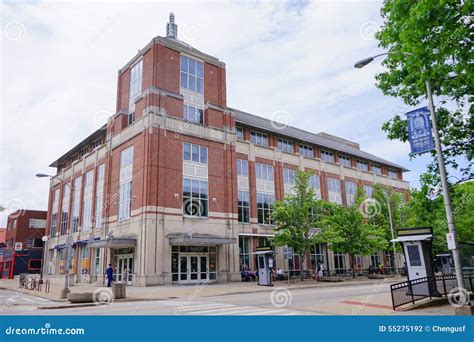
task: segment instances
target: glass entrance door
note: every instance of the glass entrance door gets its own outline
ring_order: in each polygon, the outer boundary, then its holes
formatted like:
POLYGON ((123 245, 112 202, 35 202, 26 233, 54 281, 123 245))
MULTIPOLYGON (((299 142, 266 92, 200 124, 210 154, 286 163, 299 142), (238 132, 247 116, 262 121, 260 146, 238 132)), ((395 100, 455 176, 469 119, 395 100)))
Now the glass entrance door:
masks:
POLYGON ((114 277, 116 282, 123 283, 127 282, 128 286, 132 284, 133 272, 133 254, 127 254, 123 255, 119 255, 115 256, 115 262, 114 269, 115 273, 114 277))
POLYGON ((192 255, 180 254, 179 273, 179 279, 180 283, 194 283, 205 282, 209 279, 208 274, 208 259, 207 255, 192 255))

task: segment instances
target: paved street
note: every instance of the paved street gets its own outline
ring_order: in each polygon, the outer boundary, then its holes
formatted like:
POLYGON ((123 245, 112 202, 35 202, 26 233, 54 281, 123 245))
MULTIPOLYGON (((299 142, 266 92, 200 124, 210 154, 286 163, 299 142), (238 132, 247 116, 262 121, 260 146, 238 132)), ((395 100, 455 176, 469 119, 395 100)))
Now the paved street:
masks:
POLYGON ((201 315, 358 315, 398 315, 403 314, 414 315, 418 314, 427 315, 453 314, 453 309, 449 306, 404 312, 393 312, 390 303, 389 285, 382 283, 377 285, 354 285, 319 288, 301 288, 288 290, 284 287, 275 287, 263 292, 247 293, 242 293, 205 297, 198 294, 176 299, 153 300, 124 302, 117 301, 109 305, 92 306, 55 309, 36 309, 37 306, 47 307, 65 304, 26 295, 18 295, 15 291, 5 290, 0 290, 0 304, 3 309, 0 314, 51 315, 201 315), (20 298, 12 305, 8 305, 7 301, 11 301, 11 298, 20 298))

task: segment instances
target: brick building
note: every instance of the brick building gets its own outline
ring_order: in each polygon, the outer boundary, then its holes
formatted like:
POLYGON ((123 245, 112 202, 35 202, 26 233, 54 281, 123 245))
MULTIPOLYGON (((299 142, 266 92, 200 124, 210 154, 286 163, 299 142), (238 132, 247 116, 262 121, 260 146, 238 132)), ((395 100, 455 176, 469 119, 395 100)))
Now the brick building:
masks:
MULTIPOLYGON (((244 264, 255 270, 255 261, 251 253, 259 246, 267 245, 273 232, 270 216, 273 202, 282 198, 291 189, 296 168, 315 172, 310 183, 321 197, 344 205, 351 201, 356 187, 362 185, 369 194, 373 183, 389 185, 400 191, 406 190, 409 184, 402 179, 403 167, 360 150, 357 143, 322 133, 315 134, 291 127, 285 127, 264 118, 228 107, 226 101, 226 65, 216 58, 199 51, 178 39, 174 17, 170 16, 166 37, 156 37, 118 72, 116 113, 107 123, 51 164, 58 172, 51 182, 48 212, 48 277, 58 280, 65 271, 66 245, 67 237, 72 236, 73 247, 70 273, 78 275, 77 281, 102 281, 107 263, 113 263, 117 280, 123 281, 126 273, 129 282, 141 286, 161 284, 240 280, 240 267, 244 264)), ((296 258, 289 265, 290 269, 314 268, 317 261, 324 261, 332 273, 345 273, 349 264, 348 256, 332 252, 322 244, 313 250, 307 264, 301 265, 296 258)), ((360 261, 360 267, 367 267, 370 262, 377 264, 386 256, 382 252, 360 261)), ((280 251, 276 259, 277 267, 288 268, 280 251)))
POLYGON ((35 210, 17 210, 9 215, 7 219, 7 226, 5 234, 5 248, 0 250, 0 278, 12 278, 21 273, 40 273, 43 253, 43 238, 46 233, 46 226, 47 212, 35 210))

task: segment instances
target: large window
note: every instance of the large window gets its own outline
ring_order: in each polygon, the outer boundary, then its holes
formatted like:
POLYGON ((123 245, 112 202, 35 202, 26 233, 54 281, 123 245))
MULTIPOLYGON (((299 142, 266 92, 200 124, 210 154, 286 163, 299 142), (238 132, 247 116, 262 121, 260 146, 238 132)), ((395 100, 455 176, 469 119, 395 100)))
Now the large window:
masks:
POLYGON ((78 231, 79 221, 79 216, 81 188, 82 180, 81 182, 82 177, 77 177, 74 181, 73 197, 72 210, 72 225, 71 229, 73 233, 78 231))
POLYGON ((310 257, 311 257, 311 261, 312 269, 317 272, 319 265, 324 264, 326 269, 327 269, 326 260, 325 249, 325 245, 321 243, 312 247, 310 257))
POLYGON ((251 143, 258 145, 264 146, 268 146, 268 137, 266 134, 258 132, 251 132, 251 138, 250 136, 251 143))
POLYGON ((243 128, 241 127, 237 127, 236 130, 236 139, 239 140, 243 141, 244 139, 243 128))
POLYGON ((321 151, 321 160, 326 161, 324 162, 329 162, 334 163, 334 156, 333 152, 322 150, 321 151))
POLYGON ((187 121, 197 124, 202 125, 204 124, 204 113, 203 109, 188 105, 184 105, 183 108, 183 118, 187 121))
POLYGON ((45 228, 46 220, 40 219, 35 219, 31 218, 33 219, 29 219, 29 223, 28 226, 30 228, 34 228, 36 229, 41 228, 45 228))
POLYGON ((335 273, 338 274, 343 274, 347 273, 346 254, 342 254, 336 253, 335 252, 334 257, 335 273))
POLYGON ((328 192, 329 201, 335 203, 341 204, 342 203, 341 190, 341 184, 339 179, 331 178, 327 178, 328 192))
POLYGON ((61 219, 60 230, 60 234, 63 235, 67 234, 68 225, 69 219, 69 215, 70 193, 70 185, 65 184, 63 190, 62 208, 61 219))
POLYGON ((293 153, 293 146, 292 142, 284 139, 280 139, 280 137, 277 141, 277 148, 282 151, 290 153, 293 153))
POLYGON ((388 172, 388 176, 392 178, 398 178, 398 174, 396 170, 394 169, 390 169, 389 167, 388 172))
MULTIPOLYGON (((59 196, 59 189, 57 189, 53 192, 52 207, 52 213, 50 229, 51 233, 51 237, 54 237, 56 234, 57 225, 58 217, 59 196)), ((15 228, 16 221, 15 219, 15 223, 13 225, 15 228)))
POLYGON ((131 68, 130 75, 129 109, 128 114, 128 125, 134 124, 135 119, 135 102, 137 98, 141 93, 142 89, 142 81, 143 65, 143 61, 141 60, 131 68))
POLYGON ((339 154, 339 162, 342 166, 351 167, 351 161, 349 156, 339 154))
POLYGON ((346 202, 347 206, 349 206, 354 205, 356 196, 357 190, 357 185, 355 182, 345 181, 346 202))
POLYGON ((366 161, 358 160, 356 162, 357 169, 364 171, 368 171, 368 163, 366 161))
POLYGON ((296 173, 295 171, 291 169, 283 168, 283 172, 284 184, 289 184, 294 185, 295 183, 296 173))
POLYGON ((372 198, 373 194, 373 187, 369 185, 364 185, 363 189, 366 196, 366 197, 371 198, 372 198))
POLYGON ((381 166, 376 164, 371 164, 372 172, 377 175, 381 175, 382 173, 381 166))
POLYGON ((92 214, 93 184, 94 174, 92 170, 87 172, 85 176, 84 192, 83 205, 82 230, 86 230, 90 229, 92 221, 92 214))
POLYGON ((249 270, 250 268, 250 238, 248 237, 243 236, 239 236, 239 257, 240 271, 249 270))
POLYGON ((141 94, 142 86, 142 76, 143 66, 143 62, 142 60, 136 64, 131 68, 130 75, 130 99, 133 100, 139 95, 141 94))
POLYGON ((131 214, 132 183, 133 165, 133 145, 121 151, 120 160, 120 169, 119 192, 119 198, 118 219, 123 220, 129 218, 131 214))
POLYGON ((102 223, 103 198, 104 185, 105 173, 105 164, 101 164, 98 168, 97 175, 96 197, 95 208, 95 226, 96 228, 101 227, 102 223))
POLYGON ((249 223, 250 221, 249 213, 250 209, 249 196, 249 192, 247 191, 242 190, 238 190, 238 221, 244 223, 249 223))
POLYGON ((248 161, 246 160, 237 159, 237 175, 242 176, 248 176, 248 161))
POLYGON ((257 179, 266 180, 272 180, 274 179, 273 172, 273 167, 272 165, 257 163, 255 164, 256 170, 256 177, 257 179))
POLYGON ((130 218, 131 212, 131 205, 132 185, 132 181, 130 180, 120 184, 119 189, 119 199, 120 197, 119 206, 119 220, 123 220, 129 218, 130 218))
POLYGON ((261 224, 273 224, 272 213, 273 213, 274 195, 267 194, 263 193, 258 193, 257 191, 257 205, 258 223, 261 224))
POLYGON ((309 187, 313 189, 317 199, 321 199, 321 191, 320 176, 318 175, 311 175, 308 182, 309 187))
POLYGON ((181 55, 180 62, 180 73, 181 87, 189 90, 197 92, 203 94, 203 63, 187 56, 181 55))
POLYGON ((202 217, 208 217, 208 181, 187 178, 183 178, 183 213, 185 216, 202 217))
POLYGON ((314 152, 312 147, 310 146, 304 145, 300 145, 299 150, 299 154, 306 157, 313 158, 314 156, 314 152))
POLYGON ((186 143, 184 143, 183 152, 183 159, 186 161, 198 162, 199 163, 207 164, 208 158, 207 147, 194 144, 186 143))

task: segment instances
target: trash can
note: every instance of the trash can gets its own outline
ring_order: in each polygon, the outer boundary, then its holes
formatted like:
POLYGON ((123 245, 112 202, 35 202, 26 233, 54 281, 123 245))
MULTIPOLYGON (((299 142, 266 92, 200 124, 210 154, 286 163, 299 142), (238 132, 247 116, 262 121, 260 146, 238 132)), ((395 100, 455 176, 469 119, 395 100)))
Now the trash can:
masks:
POLYGON ((112 289, 114 297, 114 299, 119 299, 126 298, 126 284, 122 283, 113 283, 112 285, 112 289))

